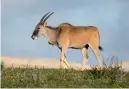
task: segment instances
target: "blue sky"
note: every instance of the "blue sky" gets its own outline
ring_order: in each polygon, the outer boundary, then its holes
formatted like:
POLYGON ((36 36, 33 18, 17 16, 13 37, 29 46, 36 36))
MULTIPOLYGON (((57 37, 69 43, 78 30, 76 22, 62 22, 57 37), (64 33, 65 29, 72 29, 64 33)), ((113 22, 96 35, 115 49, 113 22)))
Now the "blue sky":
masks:
MULTIPOLYGON (((1 18, 2 23, 1 24, 1 55, 6 56, 16 56, 20 57, 39 58, 54 58, 59 59, 60 55, 60 53, 59 49, 55 46, 48 45, 47 39, 43 37, 41 37, 37 40, 33 41, 31 38, 32 33, 37 23, 38 23, 42 16, 48 12, 56 12, 49 18, 48 22, 48 25, 53 26, 57 26, 61 23, 67 22, 72 24, 75 25, 82 25, 84 26, 93 25, 99 28, 100 33, 101 37, 100 44, 103 48, 104 50, 105 51, 101 52, 102 58, 106 58, 114 55, 119 57, 118 58, 122 60, 126 60, 129 59, 129 9, 128 11, 129 5, 129 0, 2 0, 1 5, 2 12, 1 13, 2 17, 1 18)), ((67 57, 68 61, 71 61, 80 62, 82 58, 82 54, 81 54, 80 50, 76 50, 70 49, 67 52, 67 57)), ((90 49, 89 48, 89 53, 90 59, 89 63, 96 63, 96 60, 94 55, 90 49)))

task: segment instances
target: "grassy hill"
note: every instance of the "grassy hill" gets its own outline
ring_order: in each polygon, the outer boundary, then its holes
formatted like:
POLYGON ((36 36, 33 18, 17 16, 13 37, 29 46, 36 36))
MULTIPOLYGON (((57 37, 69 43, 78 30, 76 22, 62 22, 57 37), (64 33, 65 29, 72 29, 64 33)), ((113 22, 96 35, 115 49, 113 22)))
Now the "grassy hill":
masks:
POLYGON ((72 68, 70 69, 60 69, 59 66, 59 60, 37 59, 18 58, 14 57, 1 57, 3 63, 1 66, 1 87, 4 88, 129 88, 129 64, 128 66, 129 61, 124 62, 121 64, 118 60, 113 58, 108 62, 105 64, 103 69, 101 69, 94 67, 90 67, 90 69, 82 71, 80 70, 74 70, 76 69, 75 67, 79 65, 71 62, 72 68), (12 65, 13 63, 13 67, 12 65))
POLYGON ((15 67, 6 68, 2 66, 1 69, 2 67, 1 87, 4 88, 121 88, 119 87, 125 88, 129 87, 129 72, 124 72, 119 66, 115 67, 106 67, 103 69, 92 68, 92 70, 88 70, 80 71, 72 69, 55 69, 37 68, 13 68, 15 67))

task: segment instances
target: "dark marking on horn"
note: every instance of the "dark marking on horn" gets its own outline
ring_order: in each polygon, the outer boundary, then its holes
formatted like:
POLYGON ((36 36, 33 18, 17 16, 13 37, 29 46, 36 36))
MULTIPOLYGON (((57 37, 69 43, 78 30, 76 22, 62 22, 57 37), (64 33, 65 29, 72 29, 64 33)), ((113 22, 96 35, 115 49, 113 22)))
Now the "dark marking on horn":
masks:
POLYGON ((44 22, 43 19, 51 12, 46 13, 41 19, 40 22, 44 22))
POLYGON ((53 12, 47 16, 43 21, 44 24, 45 22, 45 21, 55 12, 53 12))

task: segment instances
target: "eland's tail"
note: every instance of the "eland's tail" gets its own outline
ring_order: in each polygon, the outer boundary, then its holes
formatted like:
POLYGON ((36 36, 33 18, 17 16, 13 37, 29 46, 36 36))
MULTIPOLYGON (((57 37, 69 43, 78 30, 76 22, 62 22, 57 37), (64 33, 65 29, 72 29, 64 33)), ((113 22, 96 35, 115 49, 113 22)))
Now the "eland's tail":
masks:
POLYGON ((98 46, 99 50, 103 51, 103 49, 100 45, 99 48, 98 46))

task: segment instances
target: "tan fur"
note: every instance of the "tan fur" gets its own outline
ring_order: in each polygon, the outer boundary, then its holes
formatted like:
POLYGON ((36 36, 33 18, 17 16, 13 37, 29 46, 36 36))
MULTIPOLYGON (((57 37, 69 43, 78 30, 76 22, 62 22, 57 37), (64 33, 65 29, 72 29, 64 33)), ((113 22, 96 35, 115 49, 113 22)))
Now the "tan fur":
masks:
POLYGON ((66 26, 64 27, 65 26, 61 27, 61 31, 58 41, 62 47, 64 45, 64 41, 66 46, 66 44, 70 46, 68 47, 82 48, 87 44, 93 44, 91 45, 96 44, 98 47, 99 45, 98 41, 99 43, 99 38, 98 29, 95 27, 88 27, 74 26, 66 26))
MULTIPOLYGON (((58 44, 59 44, 59 48, 60 48, 64 49, 62 51, 61 60, 63 59, 64 61, 64 57, 62 57, 63 56, 65 55, 67 47, 68 48, 74 48, 81 49, 83 54, 83 59, 83 60, 87 60, 89 58, 87 57, 88 55, 87 51, 88 50, 84 48, 86 47, 84 46, 88 44, 91 48, 95 54, 97 58, 100 65, 102 65, 99 51, 98 46, 99 48, 99 42, 100 38, 98 29, 96 27, 92 26, 71 26, 67 24, 62 24, 58 26, 62 29, 61 30, 60 34, 57 40, 58 44), (86 54, 87 56, 85 56, 85 54, 83 53, 87 53, 86 54), (85 51, 85 52, 82 50, 85 49, 85 51)), ((84 67, 84 63, 83 61, 83 65, 84 67)))

